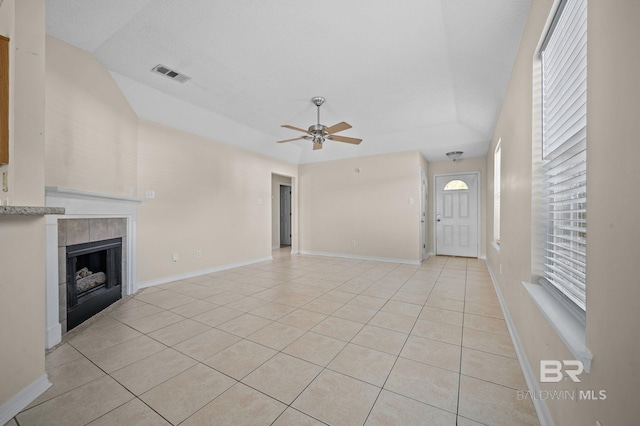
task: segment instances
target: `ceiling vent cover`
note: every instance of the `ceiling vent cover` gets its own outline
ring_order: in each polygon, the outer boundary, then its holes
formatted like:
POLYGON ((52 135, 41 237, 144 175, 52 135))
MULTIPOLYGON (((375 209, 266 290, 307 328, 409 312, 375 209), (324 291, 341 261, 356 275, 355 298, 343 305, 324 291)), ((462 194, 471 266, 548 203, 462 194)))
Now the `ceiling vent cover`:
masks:
POLYGON ((185 83, 192 78, 171 69, 161 64, 159 64, 153 68, 152 71, 161 74, 178 82, 185 83))

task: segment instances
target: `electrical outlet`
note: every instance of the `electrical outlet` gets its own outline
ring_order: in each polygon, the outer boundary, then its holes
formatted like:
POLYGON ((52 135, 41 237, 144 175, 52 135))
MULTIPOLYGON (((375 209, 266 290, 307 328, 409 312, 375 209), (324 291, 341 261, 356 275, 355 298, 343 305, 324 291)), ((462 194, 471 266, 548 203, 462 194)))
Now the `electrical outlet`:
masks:
POLYGON ((172 256, 172 260, 173 262, 177 262, 179 260, 179 256, 178 253, 173 253, 172 256))
POLYGON ((202 257, 202 250, 196 250, 196 257, 198 258, 202 257))
POLYGON ((8 192, 8 172, 4 171, 2 174, 2 188, 3 192, 8 192))
POLYGON ((153 190, 146 190, 145 193, 145 198, 150 199, 155 199, 155 191, 153 190))
POLYGON ((352 246, 355 247, 356 245, 356 240, 352 240, 352 246))
POLYGON ((413 205, 414 203, 414 199, 412 198, 408 198, 408 203, 409 205, 413 205))

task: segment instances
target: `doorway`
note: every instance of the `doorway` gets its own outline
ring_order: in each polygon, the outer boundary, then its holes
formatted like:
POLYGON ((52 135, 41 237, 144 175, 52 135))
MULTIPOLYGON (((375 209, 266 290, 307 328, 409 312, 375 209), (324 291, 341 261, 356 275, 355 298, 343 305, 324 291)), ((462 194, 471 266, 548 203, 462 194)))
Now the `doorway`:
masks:
POLYGON ((439 175, 435 175, 435 205, 436 255, 443 255, 469 257, 478 257, 479 228, 479 217, 478 213, 479 205, 478 194, 479 172, 472 173, 439 175))
POLYGON ((427 255, 426 242, 427 238, 426 233, 426 217, 427 195, 427 181, 426 174, 424 169, 420 168, 420 177, 421 181, 420 186, 420 250, 420 262, 422 262, 426 259, 427 255))
POLYGON ((291 199, 291 186, 281 184, 280 187, 280 246, 291 246, 291 226, 292 222, 291 199))

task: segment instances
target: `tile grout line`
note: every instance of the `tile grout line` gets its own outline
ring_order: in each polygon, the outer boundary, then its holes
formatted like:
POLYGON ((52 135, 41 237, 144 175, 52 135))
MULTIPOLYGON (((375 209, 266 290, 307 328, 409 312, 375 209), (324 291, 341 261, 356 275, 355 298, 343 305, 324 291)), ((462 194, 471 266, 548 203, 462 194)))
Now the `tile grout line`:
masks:
MULTIPOLYGON (((321 373, 328 369, 329 371, 333 371, 327 367, 347 346, 351 341, 349 341, 338 354, 335 355, 327 364, 327 366, 318 366, 321 368, 319 372, 314 377, 298 394, 292 401, 291 403, 287 404, 270 395, 267 394, 260 390, 253 387, 248 384, 243 382, 242 380, 248 376, 262 366, 279 354, 283 354, 283 355, 295 357, 295 358, 305 362, 309 362, 309 361, 290 355, 286 353, 282 352, 282 349, 278 350, 277 350, 276 354, 273 355, 251 371, 251 372, 246 374, 242 379, 238 380, 218 370, 203 363, 204 365, 217 371, 231 378, 237 382, 232 386, 232 387, 239 383, 240 383, 254 390, 255 391, 260 393, 268 397, 286 405, 287 408, 291 408, 304 414, 315 419, 315 417, 314 417, 309 414, 302 411, 298 410, 294 407, 292 405, 299 397, 317 378, 321 373)), ((286 345, 284 349, 290 345, 294 343, 301 338, 306 334, 312 330, 306 330, 302 335, 297 338, 292 342, 290 344, 286 345)), ((240 339, 242 340, 246 340, 253 343, 259 344, 261 343, 254 342, 250 340, 245 337, 244 337, 240 339)), ((208 402, 205 406, 209 404, 223 394, 220 394, 220 395, 212 400, 213 401, 208 402)), ((308 303, 319 298, 322 296, 318 296, 310 301, 308 303)), ((274 348, 271 348, 265 345, 261 345, 270 349, 275 350, 274 348)), ((333 289, 323 293, 323 295, 328 293, 333 290, 333 289)), ((286 411, 286 407, 281 414, 278 417, 278 418, 286 411)), ((199 410, 195 411, 190 417, 196 414, 199 410)), ((296 310, 303 308, 301 307, 297 307, 293 312, 296 310)), ((352 378, 360 381, 362 380, 354 378, 352 378)), ((276 320, 271 322, 277 322, 277 320, 276 320)), ((277 418, 273 421, 276 422, 277 418)), ((365 326, 363 325, 364 326, 360 328, 362 329, 365 326)), ((344 376, 351 377, 347 375, 346 375, 344 376)), ((362 381, 364 382, 362 383, 368 383, 366 382, 362 381)), ((340 374, 344 374, 342 373, 337 373, 340 374)), ((328 337, 330 336, 326 336, 324 337, 328 337)), ((201 409, 204 408, 203 406, 201 409)), ((328 317, 332 315, 327 316, 328 317)), ((235 344, 239 342, 234 343, 235 344)), ((318 364, 313 364, 316 365, 318 364)))
POLYGON ((460 407, 461 387, 463 360, 463 352, 464 330, 465 317, 466 299, 467 280, 468 272, 468 260, 465 260, 465 278, 464 291, 463 308, 463 312, 462 332, 460 344, 460 357, 458 379, 458 388, 457 397, 456 416, 460 416, 460 407))
MULTIPOLYGON (((391 269, 383 271, 386 273, 367 285, 367 287, 358 293, 354 293, 338 289, 366 272, 372 271, 376 268, 377 264, 372 264, 371 267, 362 270, 355 275, 342 282, 335 281, 336 284, 329 289, 321 293, 316 296, 312 296, 308 294, 292 292, 295 293, 293 294, 311 297, 311 300, 302 305, 297 306, 285 305, 293 308, 293 311, 290 312, 275 319, 265 318, 252 313, 253 310, 259 309, 259 306, 249 311, 238 311, 242 313, 237 317, 225 321, 215 326, 210 326, 210 325, 174 312, 168 309, 138 299, 138 301, 147 305, 155 306, 163 310, 160 312, 171 312, 181 317, 182 319, 176 323, 170 324, 145 333, 125 323, 118 319, 109 316, 110 319, 115 321, 146 336, 163 345, 165 348, 160 350, 171 349, 192 360, 197 364, 187 369, 192 368, 199 364, 211 369, 227 377, 231 378, 235 383, 207 403, 202 407, 191 414, 188 418, 199 412, 199 411, 222 395, 234 386, 240 383, 272 399, 279 401, 278 399, 271 396, 242 382, 246 377, 279 354, 290 356, 315 365, 318 365, 299 357, 285 353, 282 351, 303 337, 313 330, 302 327, 291 326, 303 330, 302 334, 291 342, 287 344, 284 348, 277 350, 275 354, 270 357, 241 378, 238 380, 219 370, 204 363, 206 360, 201 361, 172 347, 184 341, 202 334, 212 329, 215 329, 238 337, 240 340, 224 348, 216 353, 217 354, 238 343, 246 340, 246 341, 269 348, 269 347, 260 343, 251 341, 247 338, 250 336, 240 336, 218 328, 217 327, 245 315, 253 315, 270 321, 270 323, 252 332, 250 335, 253 334, 274 323, 289 325, 284 323, 279 322, 281 319, 294 312, 304 310, 304 306, 314 301, 316 301, 322 297, 333 291, 338 291, 344 293, 348 293, 354 295, 346 302, 336 302, 341 303, 341 307, 338 310, 347 305, 359 296, 376 284, 385 284, 384 279, 386 277, 399 269, 403 265, 397 264, 391 269), (185 320, 191 320, 206 325, 209 329, 188 338, 177 343, 172 346, 170 346, 148 335, 152 333, 172 326, 185 320)), ((353 342, 356 336, 367 326, 375 327, 396 332, 398 331, 395 329, 390 329, 371 324, 371 320, 379 313, 382 312, 394 314, 398 314, 394 312, 383 311, 383 308, 398 294, 407 283, 410 280, 417 274, 420 269, 418 266, 409 277, 400 283, 390 282, 392 281, 386 282, 392 287, 397 286, 390 296, 384 296, 386 300, 383 305, 375 310, 375 314, 368 319, 366 323, 362 323, 359 321, 354 321, 360 324, 360 327, 356 333, 347 341, 339 340, 346 342, 342 349, 327 362, 326 365, 320 365, 320 370, 293 400, 288 404, 283 404, 287 407, 275 418, 274 423, 289 408, 290 408, 313 418, 314 417, 295 408, 292 405, 307 389, 318 377, 322 373, 327 370, 340 374, 366 384, 376 386, 366 381, 338 371, 332 370, 329 366, 338 356, 344 352, 347 347, 352 344, 357 346, 387 354, 387 352, 367 347, 353 342)), ((380 388, 380 389, 365 419, 365 421, 369 418, 380 397, 381 393, 398 361, 399 358, 406 345, 408 340, 423 312, 434 289, 442 275, 443 271, 446 269, 446 265, 449 261, 449 259, 439 267, 438 275, 436 278, 429 291, 424 303, 422 303, 418 314, 415 318, 411 327, 408 333, 401 332, 401 334, 406 334, 403 344, 395 358, 393 364, 380 388)), ((273 288, 288 283, 296 285, 312 287, 325 290, 325 287, 317 287, 310 284, 296 283, 292 282, 297 278, 301 278, 309 274, 317 273, 312 271, 307 271, 305 274, 283 281, 274 278, 274 284, 269 287, 264 287, 261 285, 255 285, 264 289, 249 294, 237 293, 242 296, 238 301, 251 297, 265 301, 265 304, 272 303, 279 303, 271 300, 264 299, 254 296, 256 294, 273 288)), ((113 380, 114 380, 131 394, 133 398, 106 413, 103 414, 96 418, 100 418, 111 412, 136 399, 143 403, 143 404, 161 417, 164 418, 164 417, 127 388, 115 379, 108 373, 96 364, 83 353, 70 343, 68 344, 76 350, 93 365, 113 380)), ((464 333, 465 314, 464 310, 466 305, 466 294, 468 275, 468 261, 465 267, 465 296, 463 302, 463 331, 464 333)), ((458 396, 457 400, 458 406, 455 415, 458 415, 459 404, 460 400, 460 379, 462 375, 461 369, 462 365, 462 355, 461 353, 460 370, 458 373, 458 396)), ((331 275, 336 275, 349 269, 359 264, 366 264, 366 262, 359 262, 354 264, 350 264, 345 262, 340 271, 335 272, 331 275)), ((188 294, 178 292, 173 289, 163 289, 161 290, 176 294, 189 297, 195 301, 204 300, 199 298, 188 296, 188 294)), ((393 391, 387 391, 421 403, 443 410, 444 409, 432 405, 398 393, 393 391)), ((321 313, 325 316, 324 320, 331 317, 352 321, 354 320, 343 318, 335 316, 336 311, 328 315, 321 313)), ((214 289, 214 287, 203 286, 198 283, 188 282, 189 284, 196 285, 203 288, 214 289)), ((227 307, 227 305, 232 303, 235 301, 230 301, 223 305, 218 305, 210 310, 212 310, 222 306, 227 307)), ((242 275, 247 277, 259 275, 262 272, 255 272, 252 274, 242 275)), ((144 357, 140 360, 136 360, 135 362, 141 361, 155 355, 155 353, 144 357)), ((175 375, 159 384, 155 385, 152 389, 175 377, 175 375)), ((249 283, 244 283, 240 281, 235 281, 236 283, 243 285, 252 285, 249 283)), ((119 343, 112 346, 117 346, 135 338, 135 337, 119 343)), ((276 268, 265 268, 264 272, 272 272, 270 271, 276 268)), ((462 342, 460 342, 460 350, 462 353, 462 342)), ((405 303, 409 303, 396 300, 394 302, 405 303)), ((184 305, 179 305, 170 309, 174 309, 184 305)), ((141 318, 153 315, 155 314, 151 314, 140 317, 141 318)), ((115 371, 128 367, 129 364, 115 371)), ((365 296, 380 298, 379 296, 371 296, 367 295, 365 296)), ((332 336, 326 336, 320 333, 321 336, 330 337, 332 336)), ((191 303, 193 302, 185 302, 185 304, 191 303)), ((234 281, 231 277, 230 281, 234 281)), ((334 282, 330 280, 324 280, 327 281, 334 282)), ((206 297, 212 297, 216 295, 214 295, 206 297)), ((297 269, 301 271, 304 269, 297 269)), ((441 368, 437 366, 432 367, 441 368)), ((79 388, 77 387, 71 390, 79 388)), ((322 278, 317 278, 323 280, 322 278)), ((197 289, 192 291, 197 291, 197 289)), ((438 323, 438 321, 433 321, 438 323)), ((451 370, 443 369, 449 371, 451 370)), ((360 305, 352 305, 356 306, 360 305)))

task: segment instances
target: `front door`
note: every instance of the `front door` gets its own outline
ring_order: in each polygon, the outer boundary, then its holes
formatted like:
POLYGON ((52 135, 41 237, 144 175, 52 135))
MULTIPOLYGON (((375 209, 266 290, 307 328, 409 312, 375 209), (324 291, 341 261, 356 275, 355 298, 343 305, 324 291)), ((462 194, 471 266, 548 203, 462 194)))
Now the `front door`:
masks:
POLYGON ((280 245, 291 245, 291 186, 280 185, 280 245))
POLYGON ((474 173, 464 174, 439 176, 435 176, 436 207, 435 211, 436 227, 436 254, 469 257, 478 257, 478 174, 474 173))

